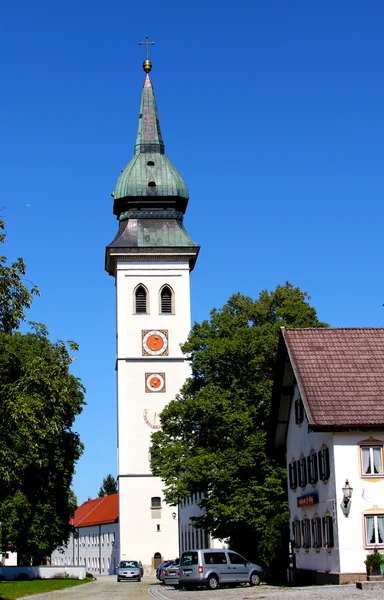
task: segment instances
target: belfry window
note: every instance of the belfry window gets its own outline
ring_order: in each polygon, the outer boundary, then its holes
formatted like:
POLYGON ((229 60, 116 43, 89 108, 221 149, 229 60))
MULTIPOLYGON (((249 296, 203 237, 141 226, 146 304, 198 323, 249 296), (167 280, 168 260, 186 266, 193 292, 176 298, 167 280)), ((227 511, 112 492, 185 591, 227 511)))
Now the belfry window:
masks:
POLYGON ((135 312, 136 314, 141 313, 147 313, 147 292, 145 288, 141 285, 136 289, 135 296, 135 312))
POLYGON ((172 314, 173 312, 173 295, 172 291, 168 286, 164 286, 161 291, 160 298, 160 310, 161 314, 172 314))

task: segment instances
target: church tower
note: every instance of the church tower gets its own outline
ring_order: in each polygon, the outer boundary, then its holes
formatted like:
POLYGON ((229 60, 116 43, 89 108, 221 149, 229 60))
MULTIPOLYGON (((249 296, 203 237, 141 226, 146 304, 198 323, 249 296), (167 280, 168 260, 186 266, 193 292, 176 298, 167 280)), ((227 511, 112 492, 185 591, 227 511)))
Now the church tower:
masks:
POLYGON ((199 248, 184 229, 183 220, 189 197, 185 182, 170 160, 166 157, 153 87, 149 75, 151 65, 147 54, 143 67, 146 74, 142 91, 137 137, 133 157, 121 173, 113 193, 114 203, 113 211, 119 222, 118 234, 106 249, 106 271, 115 277, 117 309, 117 357, 118 455, 120 559, 140 559, 148 572, 162 560, 178 556, 178 508, 166 505, 163 498, 162 481, 151 474, 149 453, 151 442, 151 434, 161 427, 159 413, 177 394, 190 373, 190 368, 179 346, 185 342, 190 330, 190 273, 196 262, 199 248))

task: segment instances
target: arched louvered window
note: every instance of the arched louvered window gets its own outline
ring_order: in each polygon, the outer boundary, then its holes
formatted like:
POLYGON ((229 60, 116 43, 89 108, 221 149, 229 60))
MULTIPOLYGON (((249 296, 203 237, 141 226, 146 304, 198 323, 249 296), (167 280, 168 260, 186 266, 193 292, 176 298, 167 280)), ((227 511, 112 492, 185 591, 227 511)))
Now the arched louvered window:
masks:
POLYGON ((160 312, 163 314, 172 314, 173 312, 173 295, 172 291, 168 286, 164 286, 162 290, 161 291, 161 296, 160 300, 161 308, 160 312))
POLYGON ((147 313, 147 292, 145 288, 141 285, 136 289, 135 296, 135 313, 147 313))

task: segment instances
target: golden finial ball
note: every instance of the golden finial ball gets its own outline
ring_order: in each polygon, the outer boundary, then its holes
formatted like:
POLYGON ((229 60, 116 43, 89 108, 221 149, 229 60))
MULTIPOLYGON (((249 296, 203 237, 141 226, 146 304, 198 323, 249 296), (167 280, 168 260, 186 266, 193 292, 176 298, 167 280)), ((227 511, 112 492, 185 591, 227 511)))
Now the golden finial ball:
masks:
POLYGON ((152 68, 152 64, 150 60, 148 59, 146 59, 143 63, 143 68, 146 73, 148 73, 150 72, 152 68))

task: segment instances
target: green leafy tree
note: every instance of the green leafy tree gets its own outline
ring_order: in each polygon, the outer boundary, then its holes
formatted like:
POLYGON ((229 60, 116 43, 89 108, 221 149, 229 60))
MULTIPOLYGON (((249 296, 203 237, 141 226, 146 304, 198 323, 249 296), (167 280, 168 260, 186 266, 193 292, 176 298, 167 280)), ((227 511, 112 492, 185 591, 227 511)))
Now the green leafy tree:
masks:
POLYGON ((192 374, 178 395, 161 413, 162 430, 152 434, 152 471, 164 480, 166 502, 176 504, 195 493, 204 493, 200 506, 205 509, 203 516, 194 519, 195 527, 202 527, 218 538, 230 538, 231 546, 250 558, 263 558, 268 564, 277 556, 282 534, 288 522, 288 511, 286 499, 286 472, 266 455, 266 437, 273 380, 273 371, 278 342, 280 327, 321 327, 327 325, 318 321, 315 309, 310 306, 308 294, 288 283, 270 292, 262 291, 256 301, 239 294, 234 294, 220 310, 212 310, 209 320, 194 325, 182 352, 191 358, 192 374))
POLYGON ((80 413, 84 404, 84 389, 79 379, 69 372, 77 346, 74 342, 50 342, 45 326, 32 323, 32 330, 24 334, 17 330, 31 303, 33 294, 37 293, 37 287, 30 288, 24 283, 25 266, 20 258, 10 267, 6 266, 6 261, 3 256, 0 261, 0 384, 1 409, 0 432, 0 549, 17 551, 19 563, 40 562, 57 547, 67 542, 71 528, 69 521, 75 510, 77 503, 71 487, 75 464, 84 449, 78 435, 72 429, 75 417, 80 413))
POLYGON ((100 488, 98 493, 98 497, 102 497, 105 495, 111 495, 117 493, 118 489, 117 479, 113 477, 113 475, 112 474, 108 474, 103 480, 102 485, 100 488))

